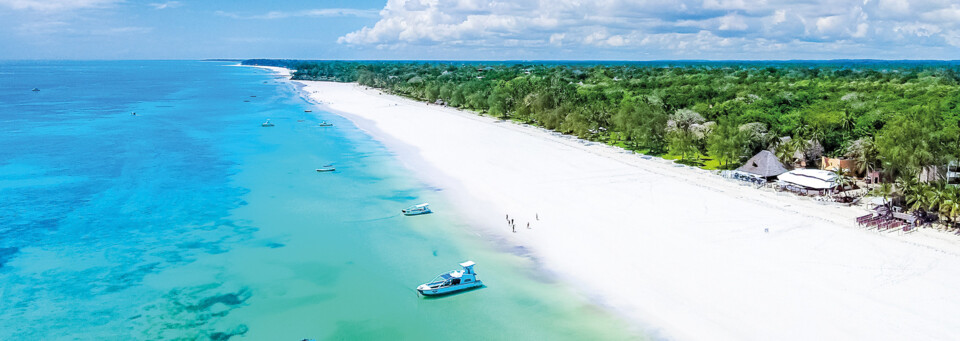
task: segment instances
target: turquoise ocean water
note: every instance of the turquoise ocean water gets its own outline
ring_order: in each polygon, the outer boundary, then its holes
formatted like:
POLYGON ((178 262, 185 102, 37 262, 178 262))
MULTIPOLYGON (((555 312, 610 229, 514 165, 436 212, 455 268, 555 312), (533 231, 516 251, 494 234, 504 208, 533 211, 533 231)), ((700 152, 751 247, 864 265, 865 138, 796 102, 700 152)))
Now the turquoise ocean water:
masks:
POLYGON ((538 275, 532 261, 474 235, 443 202, 443 193, 422 183, 384 148, 344 119, 321 111, 301 99, 294 87, 263 70, 231 66, 226 63, 186 61, 138 61, 58 62, 0 62, 0 340, 300 340, 304 338, 345 340, 454 338, 472 340, 508 339, 525 340, 644 339, 640 332, 564 286, 538 275), (488 287, 438 299, 420 299, 412 288, 468 258, 478 262, 477 271, 488 287), (437 214, 403 218, 398 209, 418 202, 431 202, 437 214), (317 173, 313 169, 331 162, 337 166, 336 173, 317 173), (268 117, 277 125, 267 129, 259 124, 268 117), (318 127, 320 120, 332 121, 335 127, 318 127))

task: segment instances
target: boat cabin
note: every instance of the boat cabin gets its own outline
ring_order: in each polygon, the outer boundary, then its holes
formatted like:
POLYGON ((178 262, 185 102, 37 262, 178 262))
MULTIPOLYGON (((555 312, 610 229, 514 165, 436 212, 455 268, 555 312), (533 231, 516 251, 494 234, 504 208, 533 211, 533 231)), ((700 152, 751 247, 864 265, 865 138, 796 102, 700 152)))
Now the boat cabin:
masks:
POLYGON ((472 261, 468 261, 460 264, 463 268, 463 270, 455 270, 447 272, 438 276, 429 282, 425 284, 430 289, 436 289, 454 286, 472 284, 477 281, 476 278, 476 274, 472 267, 476 264, 472 261))
POLYGON ((429 203, 421 203, 423 204, 414 205, 402 210, 405 215, 414 215, 430 213, 432 212, 429 207, 429 203))

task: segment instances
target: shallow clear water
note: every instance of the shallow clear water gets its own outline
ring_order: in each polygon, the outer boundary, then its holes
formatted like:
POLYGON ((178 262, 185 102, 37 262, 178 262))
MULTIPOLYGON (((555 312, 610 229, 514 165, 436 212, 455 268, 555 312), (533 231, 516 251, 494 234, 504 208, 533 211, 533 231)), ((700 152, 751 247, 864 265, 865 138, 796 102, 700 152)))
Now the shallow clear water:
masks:
POLYGON ((261 70, 207 62, 0 62, 0 340, 117 339, 279 340, 322 339, 399 339, 453 337, 465 339, 639 339, 638 331, 561 285, 538 277, 530 260, 495 248, 493 243, 476 237, 443 203, 443 194, 419 182, 388 151, 343 119, 317 110, 300 98, 293 86, 261 70), (419 298, 412 288, 467 259, 473 259, 486 288, 438 299, 419 298), (414 217, 399 216, 400 207, 430 201, 437 214, 414 217), (314 169, 330 162, 337 166, 335 173, 316 173, 314 169), (265 129, 259 124, 268 117, 277 126, 265 129), (321 119, 335 123, 335 127, 318 127, 321 119))

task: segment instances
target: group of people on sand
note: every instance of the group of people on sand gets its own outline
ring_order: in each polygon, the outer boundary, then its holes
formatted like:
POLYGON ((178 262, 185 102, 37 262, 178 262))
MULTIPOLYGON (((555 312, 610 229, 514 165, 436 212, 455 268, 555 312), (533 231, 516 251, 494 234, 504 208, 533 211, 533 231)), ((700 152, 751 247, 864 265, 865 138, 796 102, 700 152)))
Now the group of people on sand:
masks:
MULTIPOLYGON (((508 213, 507 215, 506 213, 506 220, 509 226, 511 226, 512 232, 516 234, 516 227, 515 220, 510 218, 508 213)), ((531 223, 527 221, 527 226, 526 224, 527 229, 531 229, 531 223)), ((535 218, 538 222, 539 221, 539 217, 538 213, 535 213, 535 218)))

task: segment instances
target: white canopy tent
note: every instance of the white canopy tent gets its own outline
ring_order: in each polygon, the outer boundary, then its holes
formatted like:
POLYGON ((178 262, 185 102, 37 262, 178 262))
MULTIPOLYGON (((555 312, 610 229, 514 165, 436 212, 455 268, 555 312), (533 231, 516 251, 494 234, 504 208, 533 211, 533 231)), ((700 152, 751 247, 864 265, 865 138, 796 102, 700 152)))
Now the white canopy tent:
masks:
POLYGON ((875 197, 870 200, 869 204, 874 206, 878 206, 885 205, 889 202, 889 199, 886 199, 882 197, 875 197))
POLYGON ((810 189, 820 190, 831 189, 837 186, 836 181, 837 175, 832 172, 824 170, 808 169, 797 169, 782 174, 778 176, 779 181, 785 184, 810 189))

